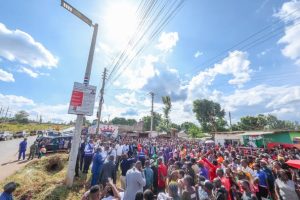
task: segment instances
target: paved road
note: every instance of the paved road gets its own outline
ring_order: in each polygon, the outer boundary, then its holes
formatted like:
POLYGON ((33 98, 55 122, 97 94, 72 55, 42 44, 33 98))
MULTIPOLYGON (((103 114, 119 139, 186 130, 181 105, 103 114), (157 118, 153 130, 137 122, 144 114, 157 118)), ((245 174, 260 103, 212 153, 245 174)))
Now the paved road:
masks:
MULTIPOLYGON (((19 138, 21 139, 16 139, 5 141, 0 141, 0 181, 4 180, 4 179, 12 174, 24 166, 27 163, 22 161, 18 162, 17 160, 18 156, 18 148, 19 144, 23 139, 19 138)), ((32 137, 28 137, 28 142, 27 149, 26 153, 29 153, 29 148, 31 144, 35 141, 36 137, 37 136, 30 136, 32 137)))

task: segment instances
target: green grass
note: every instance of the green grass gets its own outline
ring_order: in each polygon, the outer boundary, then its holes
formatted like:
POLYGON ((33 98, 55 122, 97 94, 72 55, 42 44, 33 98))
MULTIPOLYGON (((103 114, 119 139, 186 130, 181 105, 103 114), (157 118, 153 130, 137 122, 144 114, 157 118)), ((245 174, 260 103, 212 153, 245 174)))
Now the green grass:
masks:
POLYGON ((86 190, 87 186, 86 182, 89 182, 88 176, 83 175, 79 178, 75 179, 73 188, 68 188, 64 185, 64 181, 66 173, 67 167, 67 154, 56 154, 47 157, 43 157, 42 159, 33 161, 28 164, 22 169, 2 182, 0 182, 0 187, 2 188, 4 184, 13 181, 20 185, 14 193, 15 199, 19 199, 22 195, 32 193, 32 200, 75 200, 80 199, 86 190), (49 172, 47 170, 47 166, 51 161, 59 159, 62 161, 62 168, 58 170, 49 172))
POLYGON ((58 128, 61 130, 70 127, 69 125, 59 125, 43 123, 44 124, 34 123, 25 124, 15 123, 0 123, 0 131, 9 131, 13 132, 24 131, 28 132, 33 131, 43 130, 54 129, 54 130, 58 128))

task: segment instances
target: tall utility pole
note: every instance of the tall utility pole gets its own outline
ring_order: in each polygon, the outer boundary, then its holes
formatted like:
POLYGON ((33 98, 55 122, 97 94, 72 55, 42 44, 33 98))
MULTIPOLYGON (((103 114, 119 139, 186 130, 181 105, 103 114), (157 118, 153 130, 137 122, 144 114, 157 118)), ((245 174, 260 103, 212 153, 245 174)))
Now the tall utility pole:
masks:
MULTIPOLYGON (((89 25, 89 26, 94 28, 93 33, 87 64, 83 81, 83 82, 87 87, 89 84, 90 78, 93 60, 94 53, 98 30, 98 24, 93 24, 91 20, 75 8, 68 3, 63 0, 61 0, 61 6, 79 18, 84 22, 89 25)), ((69 188, 70 187, 74 184, 73 183, 75 172, 75 168, 81 137, 81 133, 84 115, 80 114, 77 114, 77 115, 74 134, 72 141, 71 149, 69 158, 68 167, 66 178, 66 184, 69 188)))
POLYGON ((231 112, 229 110, 229 116, 230 128, 231 132, 232 130, 232 125, 231 116, 231 112))
POLYGON ((2 115, 3 108, 1 106, 0 113, 0 118, 2 115))
POLYGON ((4 121, 6 121, 7 116, 9 109, 9 108, 8 106, 5 114, 4 121))
POLYGON ((154 104, 154 95, 156 95, 152 92, 150 92, 151 98, 151 121, 150 130, 152 134, 153 130, 153 126, 154 114, 153 110, 154 104))
POLYGON ((97 118, 98 116, 97 121, 96 135, 97 134, 99 133, 100 124, 101 116, 103 101, 103 97, 104 93, 105 83, 107 76, 107 70, 105 67, 104 70, 102 77, 102 84, 100 92, 100 96, 98 109, 97 118))

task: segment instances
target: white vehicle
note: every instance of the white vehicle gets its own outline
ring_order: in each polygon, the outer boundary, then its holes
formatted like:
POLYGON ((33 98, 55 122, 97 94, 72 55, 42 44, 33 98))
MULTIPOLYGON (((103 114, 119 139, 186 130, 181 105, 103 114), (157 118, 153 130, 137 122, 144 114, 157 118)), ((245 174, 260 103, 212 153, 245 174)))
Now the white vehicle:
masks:
POLYGON ((0 140, 5 140, 3 141, 10 140, 14 137, 13 136, 9 131, 3 131, 5 132, 0 132, 0 140))
POLYGON ((14 135, 15 138, 19 138, 26 137, 29 135, 25 132, 27 131, 18 131, 20 132, 16 132, 14 135))

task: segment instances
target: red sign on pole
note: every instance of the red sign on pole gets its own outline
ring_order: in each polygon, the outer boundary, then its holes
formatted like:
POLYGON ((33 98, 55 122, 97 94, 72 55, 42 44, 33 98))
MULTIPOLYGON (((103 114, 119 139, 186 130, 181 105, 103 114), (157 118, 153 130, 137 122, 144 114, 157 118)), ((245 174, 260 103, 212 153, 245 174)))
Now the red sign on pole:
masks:
POLYGON ((82 106, 83 98, 83 92, 81 91, 75 91, 75 89, 72 93, 71 102, 71 106, 75 106, 74 107, 78 106, 82 106))

